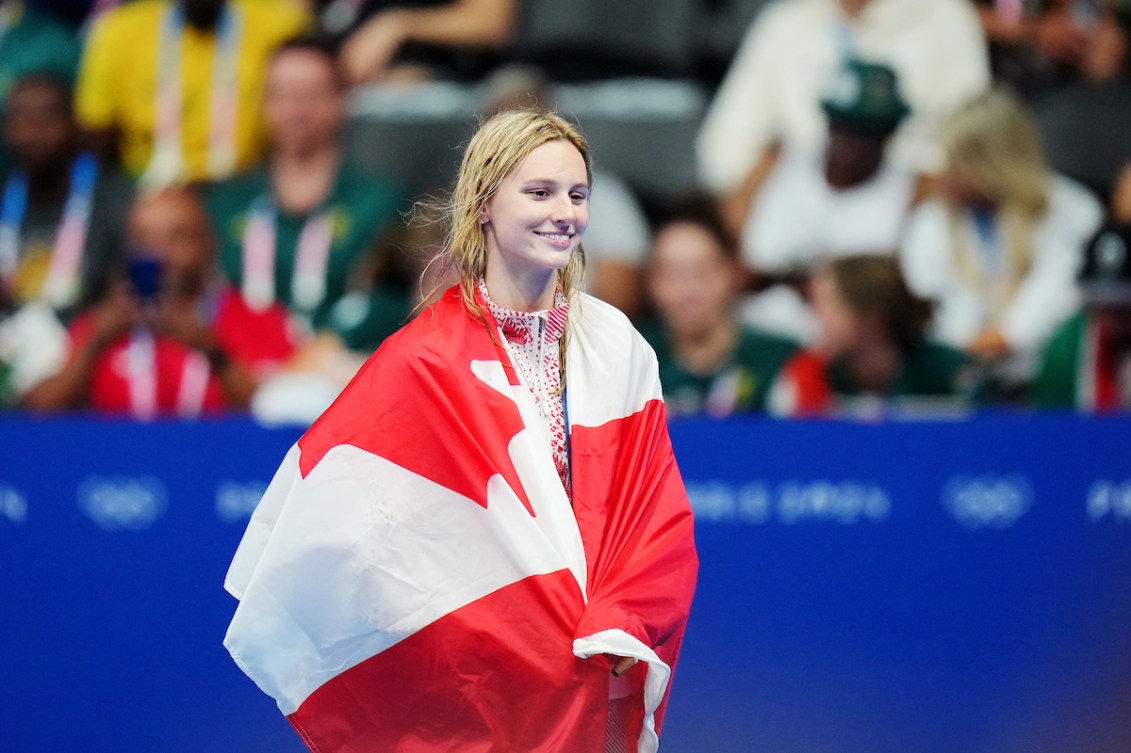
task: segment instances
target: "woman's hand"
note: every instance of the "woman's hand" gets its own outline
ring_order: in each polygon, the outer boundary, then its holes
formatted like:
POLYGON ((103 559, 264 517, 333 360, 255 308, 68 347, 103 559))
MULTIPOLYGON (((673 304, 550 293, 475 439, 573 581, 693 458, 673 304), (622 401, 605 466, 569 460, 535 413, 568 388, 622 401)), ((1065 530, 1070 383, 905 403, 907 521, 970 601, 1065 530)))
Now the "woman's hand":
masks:
POLYGON ((608 655, 610 659, 610 664, 614 660, 620 659, 613 666, 611 671, 614 676, 619 677, 622 675, 637 663, 637 659, 630 657, 619 657, 615 655, 608 655))
POLYGON ((1006 355, 1009 350, 1009 346, 1001 332, 993 327, 987 327, 977 334, 966 349, 975 357, 986 360, 992 360, 1006 355))

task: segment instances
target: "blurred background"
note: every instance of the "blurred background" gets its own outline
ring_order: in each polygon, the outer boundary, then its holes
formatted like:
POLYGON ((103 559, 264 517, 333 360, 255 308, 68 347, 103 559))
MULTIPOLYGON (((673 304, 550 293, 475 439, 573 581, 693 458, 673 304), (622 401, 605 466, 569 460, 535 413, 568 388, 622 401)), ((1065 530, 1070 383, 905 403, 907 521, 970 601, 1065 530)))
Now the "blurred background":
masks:
POLYGON ((1131 750, 1131 417, 1131 4, 1123 0, 525 0, 42 0, 0 1, 0 569, 0 717, 13 750, 302 750, 301 742, 219 645, 234 604, 220 586, 246 520, 282 455, 386 338, 453 279, 443 264, 444 204, 464 146, 482 118, 512 107, 552 108, 580 124, 595 157, 585 288, 626 312, 657 351, 675 448, 697 513, 702 578, 664 738, 664 751, 917 751, 1126 753, 1131 750))

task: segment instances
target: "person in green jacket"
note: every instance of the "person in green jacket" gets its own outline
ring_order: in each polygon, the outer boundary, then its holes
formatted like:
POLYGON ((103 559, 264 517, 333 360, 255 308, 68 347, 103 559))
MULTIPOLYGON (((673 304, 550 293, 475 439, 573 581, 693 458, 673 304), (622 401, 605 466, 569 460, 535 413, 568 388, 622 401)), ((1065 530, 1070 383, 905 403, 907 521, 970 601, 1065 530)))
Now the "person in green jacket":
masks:
POLYGON ((716 416, 765 411, 769 388, 778 369, 798 348, 792 341, 741 326, 734 311, 743 280, 736 244, 711 206, 705 201, 690 201, 667 218, 656 231, 647 268, 647 288, 656 313, 656 321, 641 330, 655 351, 668 414, 705 413, 716 416))
POLYGON ((315 329, 323 328, 334 305, 345 296, 353 279, 360 275, 382 232, 398 224, 405 197, 399 185, 387 176, 364 172, 346 155, 341 141, 346 93, 330 48, 315 38, 299 38, 282 44, 268 63, 263 107, 271 138, 271 152, 264 166, 216 185, 210 192, 209 207, 220 241, 220 267, 254 310, 280 303, 315 329))

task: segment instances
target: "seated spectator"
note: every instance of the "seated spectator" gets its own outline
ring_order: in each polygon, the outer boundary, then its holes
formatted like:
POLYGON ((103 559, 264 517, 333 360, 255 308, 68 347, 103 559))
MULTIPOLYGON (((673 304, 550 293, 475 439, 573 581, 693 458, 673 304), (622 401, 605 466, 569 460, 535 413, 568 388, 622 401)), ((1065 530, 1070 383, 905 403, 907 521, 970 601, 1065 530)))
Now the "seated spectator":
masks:
POLYGON ((74 117, 70 86, 50 74, 32 74, 20 80, 11 91, 4 109, 4 143, 15 161, 5 180, 0 205, 0 278, 16 306, 40 298, 65 316, 93 302, 105 292, 106 281, 122 245, 121 230, 131 197, 127 182, 106 175, 92 155, 81 150, 79 129, 74 117))
POLYGON ((1032 391, 1033 402, 1038 406, 1053 408, 1076 408, 1083 411, 1125 411, 1131 409, 1131 223, 1104 227, 1089 243, 1079 278, 1079 285, 1084 304, 1080 311, 1063 323, 1045 349, 1032 391))
POLYGON ((702 412, 717 416, 765 410, 768 389, 779 368, 797 348, 791 341, 741 327, 734 312, 741 279, 736 246, 713 210, 704 201, 703 205, 691 204, 670 216, 657 230, 647 268, 647 287, 657 315, 657 322, 643 331, 657 354, 661 382, 669 416, 702 412))
POLYGON ((129 174, 140 176, 149 189, 181 180, 220 179, 254 164, 262 152, 261 94, 267 57, 280 42, 300 31, 307 21, 299 6, 289 0, 134 0, 102 14, 92 28, 82 60, 77 95, 77 112, 82 125, 93 133, 101 155, 119 157, 129 174))
POLYGON ((897 249, 915 193, 916 177, 884 160, 887 143, 909 110, 900 95, 894 72, 887 66, 850 59, 821 103, 828 120, 828 142, 823 153, 785 147, 759 191, 747 216, 742 237, 743 262, 756 273, 759 288, 772 288, 752 298, 744 308, 744 321, 806 341, 812 334, 811 314, 790 282, 795 278, 804 279, 813 268, 827 257, 873 253, 880 249, 897 249))
POLYGON ((1008 84, 1027 97, 1037 97, 1059 87, 1082 81, 1099 82, 1112 80, 1125 69, 1129 45, 1128 33, 1119 14, 1128 12, 1113 3, 1095 0, 975 0, 983 28, 990 43, 991 61, 996 80, 1008 84))
POLYGON ((187 417, 246 406, 258 382, 288 358, 295 348, 295 330, 280 307, 258 312, 248 309, 236 291, 219 282, 212 274, 214 244, 205 212, 192 191, 170 188, 137 199, 128 220, 129 278, 113 286, 103 300, 77 318, 69 327, 70 351, 65 367, 27 392, 24 405, 35 410, 60 410, 88 407, 100 412, 144 419, 168 415, 187 417))
POLYGON ((380 231, 395 220, 403 202, 402 192, 389 178, 365 173, 345 157, 342 144, 345 90, 329 48, 316 40, 301 38, 286 42, 271 58, 267 67, 264 113, 272 147, 265 166, 215 186, 209 196, 209 208, 220 237, 220 265, 226 277, 241 290, 250 307, 260 309, 277 301, 320 328, 330 308, 345 294, 351 274, 374 245, 380 231))
MULTIPOLYGON (((79 44, 74 32, 48 15, 28 7, 21 0, 8 0, 0 4, 0 91, 0 108, 4 105, 10 90, 16 82, 31 73, 49 73, 68 83, 72 82, 79 62, 79 44)), ((11 157, 5 148, 0 148, 0 170, 7 170, 11 157)))
POLYGON ((913 116, 903 123, 892 141, 889 158, 898 166, 914 173, 935 171, 943 160, 937 132, 940 120, 972 96, 984 90, 990 83, 985 41, 973 8, 964 0, 776 0, 757 16, 707 113, 696 142, 701 181, 711 192, 723 199, 728 221, 737 232, 746 206, 767 172, 766 163, 775 145, 784 144, 819 152, 827 134, 819 100, 848 57, 886 64, 894 69, 913 116))
POLYGON ((938 302, 933 331, 943 341, 993 365, 996 383, 1010 394, 1031 377, 1037 356, 1057 324, 1075 309, 1077 297, 1074 281, 1082 246, 1102 221, 1102 207, 1084 188, 1048 170, 1032 119, 1017 98, 996 90, 974 100, 951 118, 946 129, 948 164, 942 179, 943 196, 920 206, 911 219, 902 252, 903 271, 913 292, 938 302))
POLYGON ((459 279, 442 254, 445 241, 444 218, 438 208, 419 205, 409 221, 384 235, 373 258, 377 263, 367 272, 373 279, 369 289, 350 292, 330 308, 323 327, 311 338, 305 341, 277 374, 260 385, 251 403, 252 415, 264 424, 309 425, 325 410, 383 341, 459 279))
MULTIPOLYGON (((636 318, 642 313, 644 304, 642 271, 649 244, 649 227, 642 208, 632 188, 617 175, 597 167, 592 172, 592 183, 589 201, 590 219, 584 240, 586 259, 585 290, 589 293, 615 306, 631 318, 636 318)), ((512 109, 552 109, 552 93, 544 76, 535 69, 521 66, 513 66, 499 71, 486 81, 483 109, 485 118, 512 109)))
POLYGON ((772 389, 771 409, 775 414, 791 416, 864 411, 876 405, 914 408, 916 403, 934 404, 945 399, 961 402, 972 395, 974 386, 966 357, 962 353, 926 340, 925 331, 930 319, 931 305, 908 290, 895 259, 882 256, 857 256, 836 259, 823 266, 811 280, 811 300, 818 324, 818 335, 813 348, 796 355, 783 368, 772 389))
POLYGON ((341 62, 350 82, 401 81, 443 77, 478 78, 486 72, 484 62, 487 51, 501 47, 511 40, 518 26, 518 1, 514 0, 334 0, 312 0, 318 8, 320 28, 331 34, 346 36, 341 52, 341 62))

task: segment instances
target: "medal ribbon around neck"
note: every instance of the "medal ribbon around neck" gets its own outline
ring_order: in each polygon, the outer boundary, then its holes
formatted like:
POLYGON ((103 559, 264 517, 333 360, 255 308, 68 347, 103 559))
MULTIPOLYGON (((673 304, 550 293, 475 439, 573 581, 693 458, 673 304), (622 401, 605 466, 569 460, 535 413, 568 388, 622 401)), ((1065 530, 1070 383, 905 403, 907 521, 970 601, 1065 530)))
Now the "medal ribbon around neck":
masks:
MULTIPOLYGON (((278 210, 271 198, 264 194, 253 203, 243 237, 243 261, 241 293, 252 310, 263 311, 275 303, 278 210)), ((296 255, 291 285, 291 299, 293 307, 309 315, 325 298, 326 275, 333 237, 333 223, 330 210, 324 209, 310 215, 304 224, 296 245, 296 255)))
MULTIPOLYGON (((158 51, 154 146, 152 157, 141 179, 144 185, 153 188, 169 185, 181 177, 184 171, 184 160, 181 142, 182 109, 182 47, 185 24, 183 11, 179 5, 175 5, 164 14, 158 51)), ((240 16, 225 6, 217 24, 213 62, 208 143, 208 172, 210 177, 223 177, 232 173, 236 163, 235 143, 238 108, 238 65, 242 30, 240 16)))
MULTIPOLYGON (((93 206, 93 198, 99 175, 98 161, 89 153, 82 153, 72 163, 68 196, 55 240, 50 263, 40 296, 55 308, 63 308, 75 302, 79 292, 79 274, 93 206)), ((0 205, 0 274, 10 278, 18 266, 22 227, 28 204, 27 176, 20 170, 11 174, 5 185, 0 205)))

